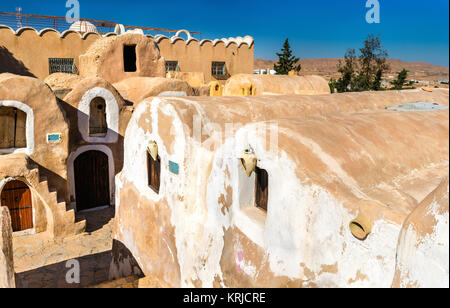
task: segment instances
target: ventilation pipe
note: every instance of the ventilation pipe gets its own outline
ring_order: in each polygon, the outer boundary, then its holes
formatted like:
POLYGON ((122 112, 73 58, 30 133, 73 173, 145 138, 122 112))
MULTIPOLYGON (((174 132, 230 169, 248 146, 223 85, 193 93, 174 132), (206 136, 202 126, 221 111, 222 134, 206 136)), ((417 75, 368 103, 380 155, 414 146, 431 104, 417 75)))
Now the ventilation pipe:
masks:
POLYGON ((359 214, 359 215, 356 219, 351 222, 349 226, 350 230, 354 237, 355 237, 360 240, 365 240, 371 232, 372 230, 372 221, 368 217, 363 214, 359 214))

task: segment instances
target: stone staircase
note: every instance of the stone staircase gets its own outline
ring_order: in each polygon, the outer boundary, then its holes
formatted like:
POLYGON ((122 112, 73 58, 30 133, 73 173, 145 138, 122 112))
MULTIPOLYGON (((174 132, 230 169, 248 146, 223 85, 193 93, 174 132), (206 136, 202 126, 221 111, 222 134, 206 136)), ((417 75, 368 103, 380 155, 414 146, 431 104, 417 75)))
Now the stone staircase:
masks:
POLYGON ((55 238, 65 237, 80 234, 84 232, 86 227, 86 221, 84 220, 77 222, 76 221, 75 209, 64 201, 63 197, 58 195, 58 191, 54 187, 50 186, 47 177, 40 175, 38 168, 32 170, 37 172, 37 178, 39 179, 39 183, 34 187, 41 198, 42 201, 46 203, 52 214, 53 218, 53 222, 51 225, 47 220, 47 226, 53 228, 52 232, 55 238))

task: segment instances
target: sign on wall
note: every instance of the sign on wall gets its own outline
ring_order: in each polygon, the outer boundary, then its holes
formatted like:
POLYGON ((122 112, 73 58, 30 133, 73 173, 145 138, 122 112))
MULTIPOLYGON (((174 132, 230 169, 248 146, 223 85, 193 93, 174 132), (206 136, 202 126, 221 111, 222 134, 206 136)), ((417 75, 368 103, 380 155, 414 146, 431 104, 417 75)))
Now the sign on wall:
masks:
POLYGON ((169 169, 171 173, 178 175, 179 173, 179 165, 177 163, 170 161, 169 162, 169 169))
POLYGON ((53 134, 47 134, 47 143, 51 144, 52 143, 57 143, 61 142, 61 134, 59 133, 55 133, 53 134))

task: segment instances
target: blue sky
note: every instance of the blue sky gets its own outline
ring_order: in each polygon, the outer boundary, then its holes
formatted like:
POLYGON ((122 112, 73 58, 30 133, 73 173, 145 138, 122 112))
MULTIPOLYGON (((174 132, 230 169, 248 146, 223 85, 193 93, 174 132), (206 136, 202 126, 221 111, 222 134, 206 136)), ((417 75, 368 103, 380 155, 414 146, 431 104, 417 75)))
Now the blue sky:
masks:
MULTIPOLYGON (((252 35, 255 39, 255 56, 264 59, 276 59, 275 53, 280 50, 285 38, 289 38, 292 48, 297 56, 305 59, 318 58, 335 58, 343 56, 347 48, 359 48, 368 34, 380 34, 384 46, 392 58, 408 61, 421 61, 449 67, 449 0, 379 0, 381 8, 381 24, 368 24, 365 19, 367 9, 365 5, 367 0, 295 0, 290 1, 274 0, 203 0, 173 0, 169 1, 139 0, 96 0, 80 0, 82 18, 113 21, 129 25, 201 31, 203 37, 212 39, 226 37, 252 35)), ((67 10, 65 6, 66 0, 1 0, 0 11, 14 12, 17 6, 22 7, 24 13, 48 15, 65 16, 67 10)))

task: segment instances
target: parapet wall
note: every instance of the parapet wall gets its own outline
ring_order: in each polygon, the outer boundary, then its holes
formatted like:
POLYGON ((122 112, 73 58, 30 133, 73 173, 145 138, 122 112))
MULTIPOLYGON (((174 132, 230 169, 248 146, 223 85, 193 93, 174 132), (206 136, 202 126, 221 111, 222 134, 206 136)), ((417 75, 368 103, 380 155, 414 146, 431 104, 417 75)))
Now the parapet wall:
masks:
POLYGON ((214 80, 218 80, 223 83, 231 76, 237 74, 252 74, 254 66, 254 43, 252 37, 240 38, 234 38, 218 40, 204 40, 200 41, 189 37, 186 41, 179 37, 170 38, 163 36, 157 36, 155 39, 160 49, 162 55, 166 61, 178 61, 180 71, 185 72, 203 72, 205 77, 205 82, 208 83, 214 80), (225 62, 227 74, 224 76, 212 76, 211 63, 214 61, 225 62))
MULTIPOLYGON (((74 58, 76 67, 80 71, 80 56, 86 53, 92 44, 100 40, 117 37, 128 36, 131 34, 119 35, 115 33, 110 33, 103 36, 97 33, 91 32, 81 35, 77 32, 70 30, 60 33, 52 29, 45 29, 39 32, 32 28, 24 28, 14 31, 10 27, 0 25, 0 63, 1 61, 0 73, 8 72, 21 75, 34 76, 42 80, 49 76, 49 58, 74 58)), ((254 43, 251 37, 216 40, 204 40, 200 42, 189 35, 187 40, 182 39, 179 34, 171 38, 161 35, 153 37, 149 35, 133 34, 157 42, 160 54, 166 61, 178 61, 180 70, 184 72, 200 72, 204 74, 206 83, 216 79, 211 73, 211 61, 226 62, 228 75, 218 78, 225 81, 230 75, 241 73, 251 74, 253 70, 254 56, 254 43)), ((147 77, 158 76, 164 76, 165 70, 161 74, 151 75, 146 75, 147 77)), ((119 64, 117 58, 110 63, 114 66, 119 64)), ((114 83, 119 80, 109 80, 114 83)))
POLYGON ((43 30, 38 33, 34 28, 24 28, 20 29, 16 32, 9 28, 0 26, 0 58, 2 65, 0 67, 0 73, 8 72, 21 75, 33 76, 43 80, 50 74, 49 69, 49 58, 74 58, 76 68, 80 68, 79 56, 85 53, 90 46, 101 37, 96 33, 88 33, 82 36, 79 33, 71 31, 60 33, 52 29, 43 30), (2 64, 7 62, 6 67, 2 64))

